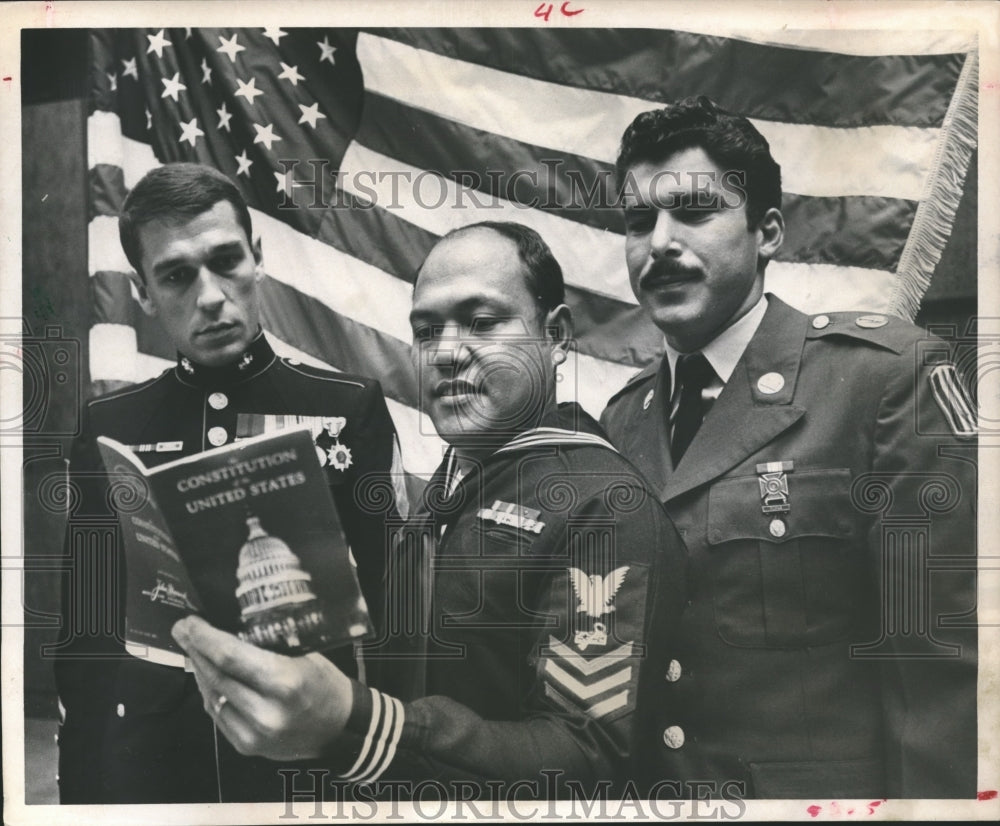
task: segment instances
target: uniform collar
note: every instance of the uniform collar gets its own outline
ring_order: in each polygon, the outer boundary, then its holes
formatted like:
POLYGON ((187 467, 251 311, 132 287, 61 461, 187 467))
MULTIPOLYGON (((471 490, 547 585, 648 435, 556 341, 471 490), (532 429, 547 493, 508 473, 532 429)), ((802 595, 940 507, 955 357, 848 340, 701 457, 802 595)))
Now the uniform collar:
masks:
POLYGON ((209 388, 215 388, 232 385, 246 380, 262 373, 272 364, 276 357, 262 330, 244 352, 234 361, 223 366, 211 367, 199 364, 178 353, 175 375, 181 382, 190 386, 209 388))
MULTIPOLYGON (((714 370, 724 386, 728 382, 733 372, 760 326, 768 307, 767 297, 763 293, 757 303, 737 321, 722 331, 719 335, 700 350, 714 370)), ((665 340, 665 354, 670 370, 670 376, 675 376, 677 360, 683 354, 673 348, 665 340)))

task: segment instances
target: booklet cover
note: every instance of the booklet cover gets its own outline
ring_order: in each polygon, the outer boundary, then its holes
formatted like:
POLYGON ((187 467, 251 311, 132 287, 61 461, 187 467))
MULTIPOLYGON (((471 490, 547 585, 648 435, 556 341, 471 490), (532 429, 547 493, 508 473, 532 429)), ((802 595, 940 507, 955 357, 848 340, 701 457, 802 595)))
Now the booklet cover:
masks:
POLYGON ((195 612, 217 627, 264 648, 291 655, 335 647, 363 639, 373 631, 349 549, 308 428, 294 428, 247 439, 148 469, 127 446, 105 437, 98 437, 99 450, 110 475, 110 496, 118 512, 127 556, 126 648, 133 655, 163 664, 184 667, 184 653, 169 634, 175 621, 195 612))

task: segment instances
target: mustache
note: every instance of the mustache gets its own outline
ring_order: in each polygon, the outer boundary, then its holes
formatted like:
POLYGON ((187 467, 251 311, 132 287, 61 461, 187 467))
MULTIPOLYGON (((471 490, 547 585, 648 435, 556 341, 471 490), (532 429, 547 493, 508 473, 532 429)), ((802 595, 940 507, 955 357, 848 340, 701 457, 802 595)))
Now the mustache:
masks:
POLYGON ((646 272, 640 277, 640 286, 643 287, 652 282, 663 280, 681 280, 700 276, 700 271, 696 268, 683 265, 678 262, 669 260, 655 261, 646 272))

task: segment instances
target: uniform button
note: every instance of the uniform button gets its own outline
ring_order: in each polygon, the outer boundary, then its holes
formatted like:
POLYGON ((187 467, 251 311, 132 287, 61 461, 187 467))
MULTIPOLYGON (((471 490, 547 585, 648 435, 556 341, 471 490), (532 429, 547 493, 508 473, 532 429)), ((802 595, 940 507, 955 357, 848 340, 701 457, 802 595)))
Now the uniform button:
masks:
POLYGON ((671 726, 663 731, 663 740, 666 746, 672 749, 678 749, 683 746, 685 740, 685 736, 681 727, 677 726, 671 726))
POLYGON ((123 718, 125 715, 125 707, 123 703, 118 703, 116 709, 116 713, 119 718, 123 718))
POLYGON ((211 407, 216 410, 222 410, 228 405, 229 401, 227 396, 221 392, 214 392, 208 396, 208 402, 211 407))
POLYGON ((785 523, 779 519, 773 519, 769 525, 769 530, 772 535, 777 538, 782 538, 785 534, 787 529, 785 523))
POLYGON ((682 671, 681 664, 675 658, 670 661, 665 677, 668 682, 676 682, 681 677, 682 671))
POLYGON ((820 315, 815 317, 812 321, 812 326, 816 329, 824 329, 830 324, 830 320, 829 316, 825 315, 820 315))
POLYGON ((643 410, 647 410, 650 406, 654 397, 654 390, 650 389, 646 395, 643 402, 643 410))
POLYGON ((778 392, 784 387, 785 381, 781 374, 774 372, 770 372, 763 375, 758 379, 757 386, 759 391, 766 394, 773 394, 778 392))
POLYGON ((219 426, 216 426, 209 429, 207 436, 210 443, 214 446, 220 446, 226 443, 228 435, 225 429, 219 426))
POLYGON ((858 327, 870 329, 875 329, 884 326, 888 323, 888 319, 884 316, 875 314, 876 315, 864 315, 857 318, 855 323, 858 327))

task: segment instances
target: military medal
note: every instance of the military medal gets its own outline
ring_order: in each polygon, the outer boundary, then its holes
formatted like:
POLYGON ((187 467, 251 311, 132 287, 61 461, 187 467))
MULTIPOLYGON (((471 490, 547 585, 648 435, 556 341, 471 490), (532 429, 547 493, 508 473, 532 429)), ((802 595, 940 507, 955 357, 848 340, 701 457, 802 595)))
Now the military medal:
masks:
POLYGON ((322 425, 330 437, 334 440, 334 444, 327 450, 326 455, 331 466, 342 471, 348 469, 352 463, 352 454, 349 448, 340 443, 339 436, 346 424, 346 417, 323 417, 322 425))
POLYGON ((787 474, 793 471, 794 465, 792 460, 776 462, 761 463, 756 466, 758 477, 762 512, 765 516, 774 515, 768 527, 771 535, 778 539, 782 538, 787 530, 787 526, 779 514, 787 514, 790 510, 788 481, 787 474))

